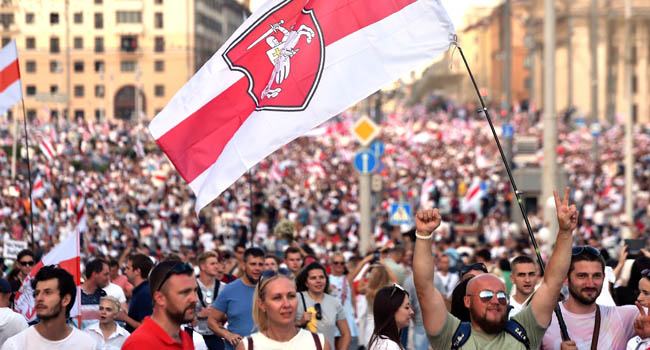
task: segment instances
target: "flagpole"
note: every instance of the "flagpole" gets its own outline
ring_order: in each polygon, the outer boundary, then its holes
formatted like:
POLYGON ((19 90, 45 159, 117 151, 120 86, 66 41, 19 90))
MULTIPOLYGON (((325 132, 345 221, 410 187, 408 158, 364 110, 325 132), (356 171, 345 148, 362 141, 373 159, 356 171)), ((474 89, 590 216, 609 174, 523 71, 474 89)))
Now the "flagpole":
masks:
POLYGON ((29 208, 30 220, 31 242, 31 248, 33 252, 35 249, 34 231, 33 224, 33 213, 32 206, 33 208, 32 199, 32 190, 31 169, 29 152, 28 133, 26 118, 26 115, 24 103, 24 98, 21 98, 23 113, 24 121, 25 139, 25 143, 27 159, 28 178, 29 188, 29 208))
MULTIPOLYGON (((535 250, 536 256, 543 276, 545 270, 545 266, 540 253, 539 247, 535 238, 527 216, 527 214, 521 198, 521 192, 518 190, 505 154, 503 150, 487 108, 486 107, 470 68, 464 55, 461 47, 456 44, 456 46, 461 56, 481 104, 482 108, 479 112, 483 112, 485 115, 500 154, 507 173, 518 204, 523 217, 530 238, 535 250)), ((554 310, 557 317, 561 332, 562 337, 564 341, 570 340, 562 314, 558 304, 557 303, 554 310)))
POLYGON ((254 225, 253 218, 253 193, 252 180, 252 176, 250 168, 248 170, 249 194, 249 198, 250 214, 250 235, 251 243, 253 243, 253 229, 254 225))

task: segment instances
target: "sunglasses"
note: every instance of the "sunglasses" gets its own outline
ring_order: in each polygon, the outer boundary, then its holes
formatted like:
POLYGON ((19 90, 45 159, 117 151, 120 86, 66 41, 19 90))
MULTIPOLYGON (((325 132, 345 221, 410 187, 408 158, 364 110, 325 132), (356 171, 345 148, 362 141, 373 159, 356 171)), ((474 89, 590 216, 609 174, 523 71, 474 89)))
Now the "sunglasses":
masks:
POLYGON ((287 276, 291 276, 291 271, 286 268, 281 267, 276 271, 277 270, 268 269, 270 270, 265 270, 262 272, 258 281, 258 285, 262 285, 261 284, 264 279, 268 279, 273 277, 279 274, 282 275, 287 276))
POLYGON ((572 256, 576 256, 581 254, 584 252, 586 252, 591 255, 597 257, 601 255, 599 250, 593 247, 589 246, 576 246, 572 248, 572 256))
POLYGON ((641 276, 646 278, 650 279, 650 269, 645 269, 641 271, 641 276))
POLYGON ((29 261, 18 261, 18 263, 22 266, 33 266, 35 263, 35 261, 33 260, 29 261))
POLYGON ((463 275, 473 270, 480 270, 484 272, 484 273, 488 273, 488 271, 484 263, 476 263, 475 264, 464 266, 461 269, 461 275, 463 275))
POLYGON ((173 265, 171 269, 167 272, 156 290, 156 291, 160 291, 165 283, 172 275, 187 274, 194 271, 191 265, 187 263, 177 262, 177 263, 173 265))
POLYGON ((406 293, 405 289, 403 287, 396 283, 394 283, 392 287, 393 287, 390 295, 389 298, 392 298, 394 294, 398 289, 405 293, 406 293))
POLYGON ((333 260, 332 265, 345 265, 345 262, 343 261, 334 261, 333 260))
POLYGON ((505 292, 500 291, 496 293, 490 290, 484 290, 477 294, 466 294, 469 296, 478 296, 482 302, 487 303, 492 300, 492 299, 496 294, 497 301, 502 305, 506 305, 508 302, 508 298, 505 292))
POLYGON ((314 306, 314 307, 316 311, 316 319, 318 320, 322 320, 322 310, 321 305, 320 303, 316 303, 314 306))

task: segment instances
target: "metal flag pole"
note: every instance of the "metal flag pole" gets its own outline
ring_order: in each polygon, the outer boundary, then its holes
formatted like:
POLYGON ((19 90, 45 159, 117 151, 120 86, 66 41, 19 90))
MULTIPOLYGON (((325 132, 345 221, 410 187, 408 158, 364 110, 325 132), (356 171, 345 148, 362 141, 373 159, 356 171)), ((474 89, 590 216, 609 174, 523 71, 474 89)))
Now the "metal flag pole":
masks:
POLYGON ((33 208, 32 189, 31 170, 30 159, 29 152, 30 154, 28 139, 28 132, 26 119, 26 115, 24 103, 24 99, 21 99, 22 103, 23 114, 24 120, 24 127, 25 143, 27 159, 28 178, 29 188, 29 210, 30 220, 31 242, 31 248, 34 253, 35 251, 34 231, 33 224, 33 208))
MULTIPOLYGON (((511 185, 524 220, 530 239, 534 247, 536 255, 542 274, 544 274, 545 266, 540 253, 539 247, 535 238, 531 227, 521 198, 521 194, 518 190, 505 154, 503 150, 487 108, 481 96, 475 80, 470 68, 464 55, 461 47, 456 44, 456 47, 460 54, 471 79, 473 85, 482 107, 478 112, 483 112, 485 115, 497 146, 510 181, 511 185)), ((557 303, 554 310, 557 317, 563 341, 570 340, 562 314, 558 304, 557 303)))

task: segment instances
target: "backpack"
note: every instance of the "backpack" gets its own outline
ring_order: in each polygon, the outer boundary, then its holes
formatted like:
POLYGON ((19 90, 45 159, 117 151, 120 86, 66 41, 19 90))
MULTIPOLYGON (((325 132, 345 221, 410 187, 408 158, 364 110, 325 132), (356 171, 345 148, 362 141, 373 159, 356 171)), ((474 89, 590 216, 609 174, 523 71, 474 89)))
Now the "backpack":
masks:
MULTIPOLYGON (((505 331, 513 337, 518 341, 524 344, 527 350, 530 350, 530 342, 525 329, 516 321, 512 319, 509 319, 506 324, 505 331)), ((471 334, 471 326, 470 322, 461 322, 454 334, 452 338, 451 350, 457 350, 465 344, 471 334)))

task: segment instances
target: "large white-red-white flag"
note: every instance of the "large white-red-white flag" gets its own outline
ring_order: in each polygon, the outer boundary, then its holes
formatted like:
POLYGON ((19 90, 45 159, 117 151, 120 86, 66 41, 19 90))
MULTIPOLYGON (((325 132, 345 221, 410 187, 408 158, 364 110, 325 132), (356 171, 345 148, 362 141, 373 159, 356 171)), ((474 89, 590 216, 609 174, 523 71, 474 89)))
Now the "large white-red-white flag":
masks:
POLYGON ((0 114, 4 113, 22 99, 22 91, 16 43, 16 40, 12 40, 0 50, 0 114))
POLYGON ((401 76, 428 63, 448 49, 455 40, 455 29, 439 0, 382 0, 364 1, 304 0, 269 0, 247 19, 215 54, 171 100, 149 125, 153 137, 197 196, 197 211, 207 205, 247 170, 274 151, 401 76))
POLYGON ((33 321, 36 317, 35 305, 33 295, 33 290, 31 286, 31 281, 39 270, 44 266, 51 265, 57 265, 67 271, 72 275, 77 286, 77 296, 70 314, 71 317, 79 316, 80 306, 80 293, 79 288, 81 280, 80 261, 80 237, 79 233, 75 231, 69 235, 42 258, 40 262, 33 267, 29 274, 25 279, 21 288, 15 298, 15 310, 19 313, 23 315, 28 322, 33 321))

